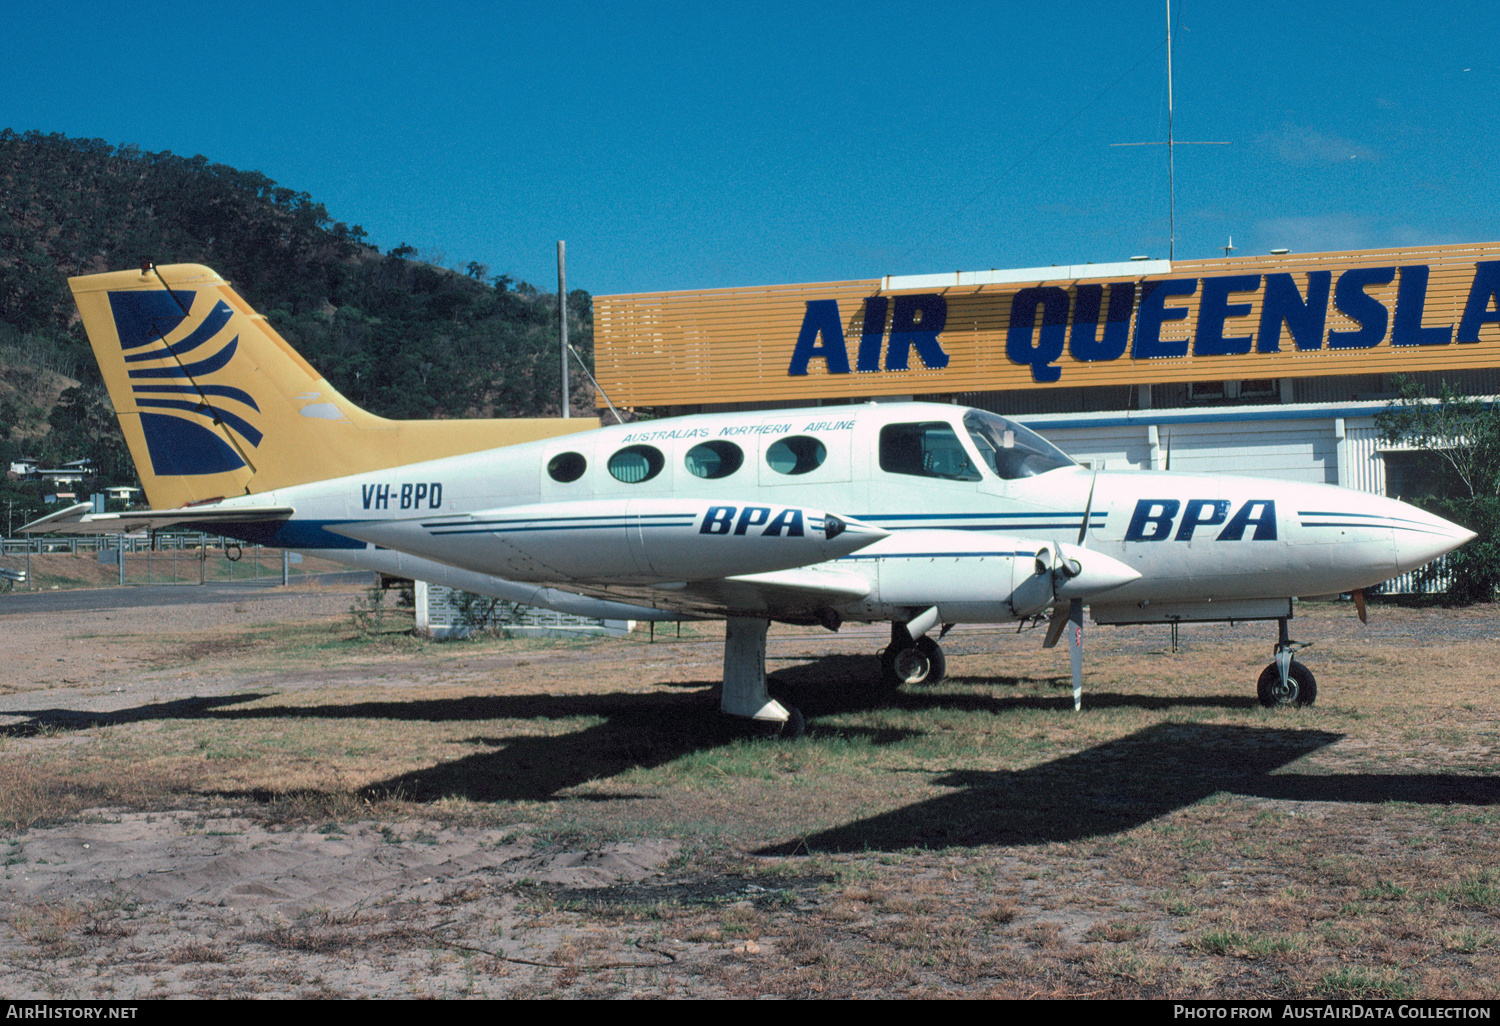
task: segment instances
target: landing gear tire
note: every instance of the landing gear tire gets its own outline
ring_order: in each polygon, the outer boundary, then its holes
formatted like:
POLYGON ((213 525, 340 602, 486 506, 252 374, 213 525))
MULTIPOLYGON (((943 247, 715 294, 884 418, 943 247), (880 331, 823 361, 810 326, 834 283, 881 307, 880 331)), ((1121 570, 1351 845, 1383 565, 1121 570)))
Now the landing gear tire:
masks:
POLYGON ((755 730, 759 737, 768 740, 795 740, 804 737, 806 732, 805 716, 797 706, 786 706, 789 718, 779 723, 772 721, 755 721, 755 730))
POLYGON ((882 681, 889 688, 893 690, 904 685, 927 685, 939 683, 946 674, 945 658, 939 643, 925 636, 912 645, 904 647, 888 646, 881 654, 882 681))
POLYGON ((935 685, 940 683, 946 678, 946 660, 942 649, 939 643, 930 637, 925 636, 917 641, 917 647, 926 654, 930 664, 930 668, 927 677, 918 683, 925 685, 935 685))
POLYGON ((1317 694, 1317 685, 1313 673, 1301 663, 1292 660, 1289 667, 1287 681, 1283 684, 1278 666, 1274 661, 1264 669, 1259 678, 1257 687, 1260 704, 1267 708, 1291 706, 1302 707, 1314 705, 1317 694))
POLYGON ((782 725, 780 736, 783 740, 796 740, 805 736, 806 730, 805 718, 799 707, 793 706, 788 706, 789 717, 782 725))

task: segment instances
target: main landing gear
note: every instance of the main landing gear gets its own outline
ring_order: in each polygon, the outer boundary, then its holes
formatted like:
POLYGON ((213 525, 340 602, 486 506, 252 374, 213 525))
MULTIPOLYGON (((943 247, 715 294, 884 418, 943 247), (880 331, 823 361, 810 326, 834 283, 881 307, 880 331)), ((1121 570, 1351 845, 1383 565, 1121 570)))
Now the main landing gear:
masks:
MULTIPOLYGON (((730 617, 726 622, 721 712, 754 721, 762 734, 792 739, 805 735, 805 719, 798 708, 785 706, 770 696, 765 673, 766 640, 769 620, 752 617, 730 617)), ((926 635, 938 623, 936 606, 905 623, 893 622, 891 644, 881 653, 882 683, 891 691, 905 684, 936 684, 946 676, 946 660, 938 640, 926 635)), ((946 624, 938 637, 947 631, 946 624)))
POLYGON ((924 634, 914 639, 909 625, 892 621, 892 641, 881 653, 882 684, 891 691, 904 685, 928 685, 940 683, 947 673, 944 654, 938 641, 924 634))
POLYGON ((1257 686, 1259 701, 1266 708, 1289 706, 1305 707, 1313 705, 1317 695, 1317 684, 1313 673, 1304 665, 1292 659, 1292 652, 1309 644, 1293 642, 1289 637, 1287 617, 1279 618, 1279 639, 1274 649, 1274 661, 1265 668, 1260 675, 1257 686))
POLYGON ((752 719, 763 733, 789 739, 801 738, 805 732, 805 721, 802 713, 795 707, 786 707, 769 696, 765 673, 766 636, 769 620, 749 617, 732 617, 727 620, 721 707, 723 713, 752 719))

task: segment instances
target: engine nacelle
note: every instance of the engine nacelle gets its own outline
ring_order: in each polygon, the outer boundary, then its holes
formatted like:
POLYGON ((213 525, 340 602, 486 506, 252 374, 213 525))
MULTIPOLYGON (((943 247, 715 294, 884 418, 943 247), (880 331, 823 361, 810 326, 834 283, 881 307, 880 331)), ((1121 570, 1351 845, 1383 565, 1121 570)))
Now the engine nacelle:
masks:
POLYGON ((1058 602, 1101 594, 1138 578, 1140 574, 1114 558, 1079 546, 1034 539, 982 536, 971 531, 907 530, 871 545, 843 562, 876 568, 877 578, 866 606, 928 608, 937 604, 942 622, 1005 622, 1040 614, 1058 602))
POLYGON ((578 581, 626 583, 690 582, 789 569, 833 560, 859 550, 887 536, 882 529, 806 507, 691 499, 647 499, 532 504, 457 515, 343 524, 328 528, 355 538, 511 580, 562 583, 578 581))

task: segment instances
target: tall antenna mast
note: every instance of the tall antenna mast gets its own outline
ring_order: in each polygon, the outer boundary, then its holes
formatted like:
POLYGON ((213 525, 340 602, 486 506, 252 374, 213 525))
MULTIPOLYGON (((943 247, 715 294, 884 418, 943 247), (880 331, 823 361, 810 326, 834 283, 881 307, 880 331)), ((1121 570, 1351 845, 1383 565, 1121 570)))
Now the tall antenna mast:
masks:
MULTIPOLYGON (((1170 0, 1166 0, 1167 29, 1166 44, 1167 55, 1168 115, 1168 129, 1165 144, 1168 148, 1169 160, 1169 261, 1175 259, 1175 157, 1174 110, 1172 54, 1172 25, 1170 0)), ((1139 146, 1162 145, 1162 141, 1113 143, 1110 146, 1139 146)), ((1228 141, 1185 141, 1182 145, 1228 145, 1228 141)))
POLYGON ((1173 126, 1174 105, 1173 100, 1172 39, 1171 5, 1170 0, 1166 0, 1167 34, 1168 121, 1169 185, 1169 262, 1175 258, 1175 162, 1173 126))

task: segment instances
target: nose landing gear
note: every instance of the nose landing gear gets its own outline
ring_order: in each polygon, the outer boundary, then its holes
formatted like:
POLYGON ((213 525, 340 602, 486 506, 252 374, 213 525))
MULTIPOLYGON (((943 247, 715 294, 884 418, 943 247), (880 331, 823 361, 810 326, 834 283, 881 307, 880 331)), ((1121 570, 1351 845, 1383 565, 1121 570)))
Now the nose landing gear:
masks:
POLYGON ((1274 649, 1275 659, 1261 672, 1257 685, 1258 698, 1263 707, 1270 708, 1289 706, 1303 707, 1313 705, 1317 695, 1317 684, 1313 673, 1304 665, 1292 659, 1292 654, 1296 649, 1308 647, 1311 643, 1299 643, 1290 641, 1287 618, 1279 618, 1279 640, 1274 649))

